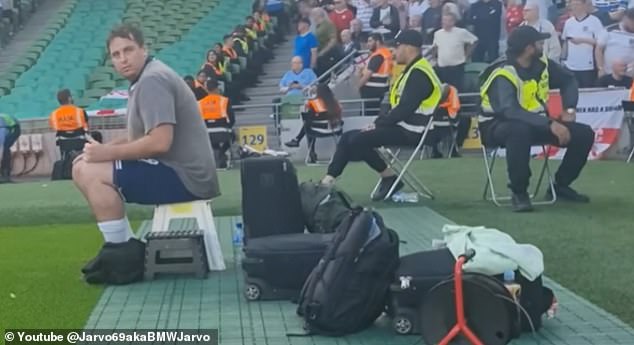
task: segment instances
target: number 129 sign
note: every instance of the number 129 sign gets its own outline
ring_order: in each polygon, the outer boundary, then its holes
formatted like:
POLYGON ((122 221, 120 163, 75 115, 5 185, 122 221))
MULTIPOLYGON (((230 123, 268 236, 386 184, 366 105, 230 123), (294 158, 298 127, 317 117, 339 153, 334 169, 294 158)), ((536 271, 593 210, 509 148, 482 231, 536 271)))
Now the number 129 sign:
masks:
POLYGON ((239 127, 239 138, 241 146, 247 145, 259 151, 264 151, 267 147, 267 126, 249 126, 247 127, 239 127))

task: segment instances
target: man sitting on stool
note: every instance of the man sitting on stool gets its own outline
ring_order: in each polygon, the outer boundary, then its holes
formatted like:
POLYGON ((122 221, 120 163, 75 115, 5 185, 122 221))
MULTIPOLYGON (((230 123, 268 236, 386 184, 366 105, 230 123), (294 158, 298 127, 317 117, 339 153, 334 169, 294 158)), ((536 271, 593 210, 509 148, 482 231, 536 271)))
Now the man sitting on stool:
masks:
POLYGON ((61 153, 62 159, 65 159, 68 155, 74 151, 81 152, 86 141, 86 136, 88 129, 88 118, 86 112, 73 104, 73 99, 70 90, 64 89, 58 92, 57 97, 60 107, 50 114, 49 123, 51 127, 56 133, 56 141, 61 153))
POLYGON ((532 206, 527 190, 530 177, 530 149, 532 145, 545 144, 567 147, 566 154, 555 177, 555 189, 558 198, 578 202, 589 202, 589 198, 576 192, 569 186, 579 175, 586 162, 594 141, 594 131, 587 125, 575 122, 578 93, 578 85, 574 75, 555 62, 543 57, 543 41, 551 36, 546 33, 541 33, 529 26, 523 26, 516 29, 509 35, 506 59, 495 62, 484 71, 481 92, 483 113, 480 119, 480 129, 485 146, 501 146, 505 147, 514 210, 518 212, 532 211, 532 206), (559 120, 549 119, 546 108, 549 92, 549 86, 560 89, 564 111, 559 120))
MULTIPOLYGON (((401 75, 394 83, 390 91, 390 103, 392 108, 388 114, 379 116, 366 129, 349 131, 342 135, 327 174, 321 181, 325 184, 330 184, 340 175, 349 161, 358 160, 363 160, 382 177, 379 188, 372 198, 379 201, 385 198, 392 186, 398 178, 374 149, 386 145, 416 146, 419 142, 428 122, 436 109, 441 99, 442 86, 432 67, 426 59, 421 56, 421 48, 423 41, 421 34, 413 30, 407 30, 400 33, 395 39, 397 46, 395 53, 397 63, 407 65, 401 75)), ((403 187, 404 182, 400 181, 393 191, 396 192, 403 187)))
POLYGON ((235 122, 235 116, 228 98, 221 95, 219 88, 219 82, 215 79, 209 79, 206 84, 209 95, 198 101, 201 115, 206 125, 216 162, 218 168, 228 168, 228 163, 227 153, 234 138, 232 129, 235 122))

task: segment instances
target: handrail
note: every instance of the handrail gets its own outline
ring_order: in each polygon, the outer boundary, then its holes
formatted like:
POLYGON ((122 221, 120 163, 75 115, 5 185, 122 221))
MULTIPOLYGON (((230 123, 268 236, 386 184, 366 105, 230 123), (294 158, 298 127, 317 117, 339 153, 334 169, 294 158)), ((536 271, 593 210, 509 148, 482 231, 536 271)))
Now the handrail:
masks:
POLYGON ((302 89, 302 91, 305 91, 309 89, 313 86, 321 81, 327 76, 331 74, 332 72, 338 68, 343 65, 343 63, 347 61, 354 56, 359 53, 364 53, 369 51, 365 50, 357 50, 355 49, 347 55, 339 60, 336 64, 332 66, 321 75, 315 80, 302 89))

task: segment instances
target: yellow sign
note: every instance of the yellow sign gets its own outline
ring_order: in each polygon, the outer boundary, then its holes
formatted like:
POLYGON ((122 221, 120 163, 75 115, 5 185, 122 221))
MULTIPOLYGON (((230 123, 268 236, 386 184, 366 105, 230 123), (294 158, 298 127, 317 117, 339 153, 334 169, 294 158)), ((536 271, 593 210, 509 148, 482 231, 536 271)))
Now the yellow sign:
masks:
POLYGON ((264 151, 267 147, 267 126, 247 126, 245 127, 239 127, 239 135, 240 145, 243 146, 247 145, 252 148, 259 151, 264 151))
POLYGON ((478 149, 481 147, 481 143, 479 133, 477 129, 477 121, 478 121, 477 117, 471 117, 471 123, 467 138, 466 139, 463 145, 464 150, 465 149, 478 149))

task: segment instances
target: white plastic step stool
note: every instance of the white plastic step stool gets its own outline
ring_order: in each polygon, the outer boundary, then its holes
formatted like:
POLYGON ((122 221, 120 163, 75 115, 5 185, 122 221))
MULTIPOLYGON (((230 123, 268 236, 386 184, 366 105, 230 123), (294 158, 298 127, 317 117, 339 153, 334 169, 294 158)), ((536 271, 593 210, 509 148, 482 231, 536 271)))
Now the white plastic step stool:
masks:
POLYGON ((199 229, 204 231, 204 238, 205 250, 208 262, 208 266, 210 270, 218 271, 225 270, 226 268, 211 209, 211 200, 203 200, 184 203, 157 205, 154 209, 154 214, 152 224, 152 232, 160 232, 169 230, 170 221, 173 219, 192 218, 196 219, 199 229))

